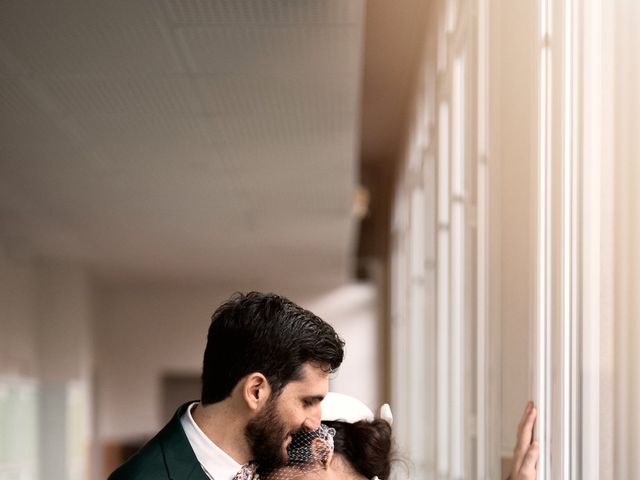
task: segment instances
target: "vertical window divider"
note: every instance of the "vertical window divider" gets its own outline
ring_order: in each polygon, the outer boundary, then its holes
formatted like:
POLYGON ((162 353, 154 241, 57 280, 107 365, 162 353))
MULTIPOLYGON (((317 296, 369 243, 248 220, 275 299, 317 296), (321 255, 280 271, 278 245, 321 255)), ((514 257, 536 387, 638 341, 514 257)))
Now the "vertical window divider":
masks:
POLYGON ((450 473, 449 449, 450 441, 450 400, 449 393, 450 389, 449 334, 450 312, 450 294, 449 287, 450 283, 449 214, 449 106, 443 99, 438 106, 438 150, 437 173, 438 182, 437 209, 438 238, 437 245, 437 321, 436 331, 437 339, 437 373, 436 377, 437 399, 437 422, 436 426, 437 444, 436 467, 438 476, 448 477, 450 473))
POLYGON ((600 361, 601 353, 601 317, 603 313, 602 295, 604 270, 603 265, 602 219, 603 203, 603 160, 605 141, 603 130, 606 112, 604 102, 603 44, 604 40, 603 24, 604 0, 586 0, 583 4, 583 31, 581 36, 582 70, 582 136, 581 217, 580 236, 582 240, 581 263, 581 297, 580 340, 581 350, 579 358, 580 366, 580 446, 580 480, 595 480, 600 478, 601 396, 600 361))
POLYGON ((494 384, 490 369, 491 364, 490 353, 490 337, 497 334, 490 329, 489 314, 489 223, 489 173, 487 160, 488 150, 487 126, 488 122, 488 0, 478 0, 477 9, 477 42, 476 46, 477 90, 476 100, 477 104, 477 226, 477 250, 476 254, 477 268, 476 290, 477 306, 477 374, 476 449, 476 476, 479 480, 496 477, 498 473, 492 456, 498 452, 494 444, 494 436, 489 433, 488 425, 493 421, 490 391, 494 384))
POLYGON ((465 252, 465 182, 464 177, 465 159, 464 76, 464 55, 459 55, 453 62, 452 70, 451 109, 451 121, 450 192, 450 234, 451 294, 450 328, 451 386, 451 446, 450 450, 451 462, 451 472, 454 478, 463 478, 465 474, 465 450, 466 446, 465 425, 466 418, 465 401, 465 280, 466 257, 465 252))
POLYGON ((539 414, 537 424, 537 437, 540 444, 540 459, 538 465, 538 478, 542 480, 550 479, 550 468, 549 464, 550 452, 549 444, 551 395, 551 315, 552 311, 551 230, 552 225, 551 200, 552 191, 551 178, 551 124, 552 118, 551 97, 552 93, 551 56, 551 0, 541 0, 539 15, 540 54, 539 61, 538 150, 537 195, 537 292, 534 343, 534 389, 539 414))
POLYGON ((577 251, 578 247, 577 238, 577 182, 578 174, 576 150, 576 98, 575 37, 574 24, 576 10, 574 0, 563 0, 563 85, 562 98, 563 102, 562 165, 562 237, 561 257, 562 261, 561 276, 561 339, 562 343, 561 362, 562 373, 561 380, 562 390, 560 411, 561 427, 560 470, 563 480, 577 479, 576 464, 576 441, 575 437, 576 425, 575 419, 577 387, 576 379, 577 367, 577 358, 575 354, 577 346, 577 251))

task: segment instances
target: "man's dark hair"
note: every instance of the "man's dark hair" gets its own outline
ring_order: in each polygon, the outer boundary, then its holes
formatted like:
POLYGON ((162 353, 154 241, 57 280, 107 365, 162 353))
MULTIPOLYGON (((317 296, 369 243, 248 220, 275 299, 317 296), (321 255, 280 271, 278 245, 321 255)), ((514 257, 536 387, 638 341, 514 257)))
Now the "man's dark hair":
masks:
POLYGON ((306 363, 312 363, 333 372, 342 364, 344 342, 330 325, 312 313, 279 295, 251 292, 246 294, 236 293, 214 312, 208 334, 203 364, 201 402, 205 405, 221 401, 228 397, 239 380, 252 372, 261 372, 268 380, 273 394, 277 396, 287 383, 300 379, 302 366, 306 363))

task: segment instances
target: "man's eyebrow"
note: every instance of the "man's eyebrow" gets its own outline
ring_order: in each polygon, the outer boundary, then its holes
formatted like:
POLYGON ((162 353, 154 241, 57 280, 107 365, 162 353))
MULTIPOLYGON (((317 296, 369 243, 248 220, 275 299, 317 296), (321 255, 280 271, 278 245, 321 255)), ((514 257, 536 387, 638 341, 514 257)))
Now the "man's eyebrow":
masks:
POLYGON ((312 396, 308 396, 302 397, 306 400, 311 400, 319 402, 321 402, 324 398, 326 396, 322 395, 310 395, 312 396))

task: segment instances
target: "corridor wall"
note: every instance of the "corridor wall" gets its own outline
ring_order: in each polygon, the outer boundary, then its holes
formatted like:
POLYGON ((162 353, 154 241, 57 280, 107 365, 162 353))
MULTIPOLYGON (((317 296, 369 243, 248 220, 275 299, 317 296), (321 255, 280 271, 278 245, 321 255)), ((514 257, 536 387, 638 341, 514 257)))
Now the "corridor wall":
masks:
POLYGON ((78 480, 88 478, 91 466, 92 414, 91 376, 93 367, 91 294, 86 272, 77 265, 35 257, 25 247, 9 246, 2 243, 0 247, 0 285, 2 293, 0 300, 0 472, 7 478, 30 480, 42 478, 57 480, 78 480))

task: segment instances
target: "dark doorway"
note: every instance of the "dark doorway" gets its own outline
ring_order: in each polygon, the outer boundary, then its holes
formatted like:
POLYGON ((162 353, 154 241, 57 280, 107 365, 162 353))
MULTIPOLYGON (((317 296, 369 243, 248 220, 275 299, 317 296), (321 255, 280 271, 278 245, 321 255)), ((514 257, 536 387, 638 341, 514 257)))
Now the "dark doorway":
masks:
POLYGON ((196 373, 177 373, 173 372, 164 374, 162 378, 162 407, 163 423, 171 418, 175 413, 177 408, 182 404, 191 400, 197 400, 200 398, 201 382, 200 375, 196 373))

